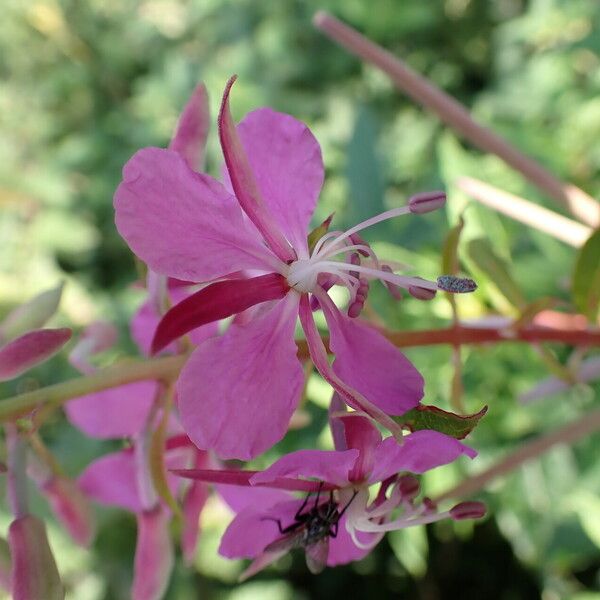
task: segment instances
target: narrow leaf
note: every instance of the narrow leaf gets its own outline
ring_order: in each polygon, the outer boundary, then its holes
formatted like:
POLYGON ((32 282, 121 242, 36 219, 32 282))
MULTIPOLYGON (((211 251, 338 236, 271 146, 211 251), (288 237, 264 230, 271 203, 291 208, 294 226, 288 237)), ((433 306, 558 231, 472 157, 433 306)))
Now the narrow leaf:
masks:
POLYGON ((468 253, 470 257, 479 269, 488 276, 505 298, 515 307, 520 308, 526 305, 526 301, 519 287, 510 274, 508 266, 501 258, 496 255, 488 240, 484 238, 478 238, 470 241, 468 245, 468 253))
POLYGON ((437 431, 448 435, 458 439, 463 439, 475 428, 481 419, 487 412, 488 409, 485 405, 479 412, 469 415, 462 416, 430 405, 420 405, 401 416, 393 417, 396 422, 402 426, 408 427, 412 431, 427 429, 437 431))
POLYGON ((598 229, 589 238, 579 252, 577 258, 573 277, 572 290, 573 299, 578 309, 591 320, 595 319, 598 309, 600 301, 600 229, 598 229))

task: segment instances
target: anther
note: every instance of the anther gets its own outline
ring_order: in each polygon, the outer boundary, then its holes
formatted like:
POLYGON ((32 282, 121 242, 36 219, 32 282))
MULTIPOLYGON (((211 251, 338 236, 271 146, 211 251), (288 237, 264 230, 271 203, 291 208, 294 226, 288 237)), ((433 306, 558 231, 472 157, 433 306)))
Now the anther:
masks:
POLYGON ((444 206, 446 202, 446 194, 442 191, 432 191, 430 192, 425 192, 414 195, 409 199, 408 206, 410 211, 414 214, 424 214, 438 209, 444 206))
POLYGON ((466 278, 461 278, 451 275, 443 275, 437 278, 437 285, 440 290, 452 293, 471 293, 477 289, 477 284, 472 279, 466 278))
POLYGON ((474 519, 482 518, 486 513, 486 506, 482 502, 472 501, 468 501, 460 503, 452 508, 449 512, 450 515, 453 520, 474 519))

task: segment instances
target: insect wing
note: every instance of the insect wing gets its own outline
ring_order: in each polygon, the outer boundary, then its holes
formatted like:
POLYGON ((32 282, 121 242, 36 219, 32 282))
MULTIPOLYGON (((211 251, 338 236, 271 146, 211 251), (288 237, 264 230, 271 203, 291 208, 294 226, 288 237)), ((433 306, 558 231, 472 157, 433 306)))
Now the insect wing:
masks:
POLYGON ((304 529, 299 529, 289 533, 275 540, 266 546, 264 550, 266 552, 276 552, 287 551, 302 546, 304 535, 304 529))
POLYGON ((326 565, 329 551, 329 538, 328 536, 312 544, 308 545, 305 548, 306 562, 307 566, 311 573, 316 574, 322 572, 326 565))

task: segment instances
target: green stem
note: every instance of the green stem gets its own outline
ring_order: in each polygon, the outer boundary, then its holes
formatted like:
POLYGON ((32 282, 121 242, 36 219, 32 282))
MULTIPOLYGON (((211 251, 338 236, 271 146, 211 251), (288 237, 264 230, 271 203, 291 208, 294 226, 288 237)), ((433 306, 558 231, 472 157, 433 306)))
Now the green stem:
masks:
MULTIPOLYGON (((92 375, 57 384, 22 394, 0 401, 0 422, 14 419, 24 415, 41 406, 58 407, 70 399, 133 382, 147 379, 162 380, 167 383, 176 377, 187 359, 187 354, 178 356, 150 359, 143 361, 131 361, 107 368, 92 375)), ((430 345, 448 344, 458 346, 466 344, 558 342, 578 346, 600 346, 600 332, 596 330, 555 329, 536 327, 523 328, 507 336, 504 329, 454 326, 450 328, 401 332, 381 331, 396 347, 412 347, 430 345)), ((297 340, 299 358, 304 361, 309 355, 305 340, 297 340)), ((327 348, 328 337, 322 336, 323 341, 327 348)))
POLYGON ((150 379, 170 381, 176 377, 187 359, 186 355, 153 359, 142 361, 134 361, 110 367, 88 376, 53 385, 19 395, 0 401, 0 421, 15 419, 26 414, 41 405, 49 405, 58 406, 69 400, 106 389, 137 381, 150 379))

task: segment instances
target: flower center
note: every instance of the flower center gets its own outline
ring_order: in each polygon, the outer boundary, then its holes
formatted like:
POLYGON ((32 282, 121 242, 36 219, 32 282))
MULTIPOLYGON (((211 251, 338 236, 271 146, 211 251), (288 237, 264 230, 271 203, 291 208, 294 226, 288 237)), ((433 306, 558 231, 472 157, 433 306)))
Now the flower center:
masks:
POLYGON ((347 286, 350 296, 348 314, 352 317, 358 316, 366 299, 369 287, 369 280, 378 279, 383 282, 394 296, 398 297, 398 288, 405 288, 413 295, 419 298, 431 298, 438 289, 459 293, 471 291, 477 286, 470 280, 461 280, 452 276, 441 276, 436 283, 416 277, 408 277, 395 274, 391 266, 381 263, 367 242, 362 239, 358 232, 379 222, 405 214, 428 212, 440 206, 439 192, 432 202, 430 196, 414 197, 406 206, 384 212, 361 223, 346 231, 335 231, 327 233, 318 240, 309 258, 302 258, 291 263, 288 268, 287 279, 289 285, 301 293, 314 293, 318 286, 326 290, 335 285, 347 286))

